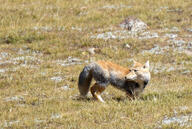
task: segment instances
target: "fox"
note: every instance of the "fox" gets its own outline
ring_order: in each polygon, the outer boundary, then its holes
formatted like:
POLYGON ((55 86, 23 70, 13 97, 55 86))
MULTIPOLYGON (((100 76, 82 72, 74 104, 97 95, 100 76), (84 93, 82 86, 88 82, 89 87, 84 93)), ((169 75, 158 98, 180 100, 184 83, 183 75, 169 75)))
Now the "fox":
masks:
POLYGON ((142 64, 133 60, 133 64, 131 68, 121 66, 110 61, 106 61, 100 60, 96 62, 93 62, 85 66, 79 75, 78 83, 78 87, 80 94, 80 96, 84 97, 88 94, 89 90, 94 98, 99 101, 103 103, 105 103, 106 102, 102 99, 101 95, 108 86, 108 85, 112 85, 112 86, 125 92, 128 98, 133 99, 137 98, 143 91, 149 82, 151 78, 151 75, 149 69, 149 61, 148 61, 144 64, 142 64), (91 88, 90 87, 93 78, 95 82, 91 88))

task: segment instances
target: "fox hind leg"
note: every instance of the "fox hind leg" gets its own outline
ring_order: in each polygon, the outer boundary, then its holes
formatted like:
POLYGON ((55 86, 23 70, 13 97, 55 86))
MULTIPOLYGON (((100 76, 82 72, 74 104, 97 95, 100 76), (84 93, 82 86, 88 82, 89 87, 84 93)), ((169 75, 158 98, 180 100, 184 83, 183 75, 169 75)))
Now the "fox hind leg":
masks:
POLYGON ((101 86, 96 83, 91 87, 91 92, 94 98, 98 100, 103 103, 104 103, 106 102, 102 99, 101 94, 105 89, 105 87, 103 86, 101 86))

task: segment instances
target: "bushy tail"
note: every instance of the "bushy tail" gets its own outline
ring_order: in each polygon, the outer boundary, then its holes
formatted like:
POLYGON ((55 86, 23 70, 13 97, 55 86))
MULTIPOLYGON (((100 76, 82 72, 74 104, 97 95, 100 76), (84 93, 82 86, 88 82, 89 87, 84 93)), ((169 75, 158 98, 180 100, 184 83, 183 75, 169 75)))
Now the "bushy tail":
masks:
POLYGON ((81 73, 80 72, 78 84, 79 91, 82 96, 86 96, 89 91, 90 84, 92 79, 92 75, 91 68, 89 65, 87 67, 86 65, 81 73))

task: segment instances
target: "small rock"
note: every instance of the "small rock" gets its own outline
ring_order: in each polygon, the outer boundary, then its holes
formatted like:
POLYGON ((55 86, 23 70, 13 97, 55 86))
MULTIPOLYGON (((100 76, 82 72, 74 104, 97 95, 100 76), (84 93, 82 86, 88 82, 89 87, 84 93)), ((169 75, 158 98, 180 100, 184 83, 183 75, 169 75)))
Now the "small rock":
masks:
POLYGON ((98 48, 89 48, 87 51, 91 54, 99 53, 101 50, 98 48))
POLYGON ((119 25, 121 28, 126 29, 130 31, 137 32, 141 32, 147 29, 148 27, 146 23, 145 23, 139 19, 135 17, 129 16, 129 17, 124 20, 124 21, 119 24, 119 25))
POLYGON ((155 98, 154 96, 153 101, 155 101, 156 103, 157 99, 156 96, 155 98))
POLYGON ((130 49, 132 47, 130 45, 126 43, 124 46, 126 48, 130 49))
POLYGON ((89 48, 88 51, 89 53, 94 55, 95 53, 95 48, 89 48))

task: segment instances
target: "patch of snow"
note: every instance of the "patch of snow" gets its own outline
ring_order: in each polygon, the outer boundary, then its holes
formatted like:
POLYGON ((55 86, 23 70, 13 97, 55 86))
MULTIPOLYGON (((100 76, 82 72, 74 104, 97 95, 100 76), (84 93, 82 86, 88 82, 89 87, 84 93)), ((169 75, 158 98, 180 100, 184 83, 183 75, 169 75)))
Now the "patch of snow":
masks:
POLYGON ((187 114, 189 115, 185 115, 172 117, 168 118, 170 117, 166 117, 162 120, 162 124, 167 125, 176 123, 180 125, 181 126, 191 126, 192 124, 192 114, 187 114))
POLYGON ((177 9, 168 9, 167 12, 182 12, 183 10, 179 8, 175 8, 177 9))
POLYGON ((51 117, 51 119, 55 119, 62 118, 62 115, 58 114, 52 114, 51 117))
POLYGON ((115 36, 112 32, 104 32, 106 33, 102 33, 95 36, 91 36, 91 38, 102 39, 106 40, 111 39, 117 39, 119 37, 115 36))
POLYGON ((160 47, 157 45, 154 46, 156 47, 149 49, 151 50, 145 50, 141 53, 143 54, 147 53, 154 54, 164 54, 165 52, 165 51, 169 50, 169 46, 161 47, 160 47))
POLYGON ((39 123, 46 122, 46 120, 35 119, 34 122, 39 123))
POLYGON ((188 28, 187 31, 192 32, 192 28, 188 28))
POLYGON ((172 32, 179 32, 180 31, 178 27, 173 27, 169 30, 172 32))
POLYGON ((181 106, 178 108, 182 111, 185 111, 189 109, 187 106, 181 106))
POLYGON ((58 76, 54 76, 56 77, 51 77, 51 81, 52 80, 56 82, 61 82, 63 80, 62 77, 58 76))
POLYGON ((72 88, 71 88, 67 85, 64 86, 60 87, 61 90, 66 90, 64 91, 69 90, 74 89, 72 88))
POLYGON ((79 16, 84 16, 89 14, 89 12, 81 12, 80 11, 79 16))
POLYGON ((114 39, 126 39, 133 38, 137 38, 141 40, 146 39, 158 38, 159 37, 158 33, 151 32, 147 31, 146 32, 138 33, 133 31, 125 30, 114 30, 116 31, 111 31, 100 33, 96 35, 91 35, 90 38, 95 39, 101 39, 105 40, 114 39))
POLYGON ((44 26, 38 27, 39 26, 35 26, 34 25, 33 30, 38 31, 38 30, 42 31, 49 32, 53 30, 53 27, 48 26, 44 26))
POLYGON ((167 65, 159 63, 153 64, 152 62, 150 65, 150 71, 151 71, 155 74, 166 72, 170 72, 179 70, 183 71, 187 70, 183 65, 181 66, 173 65, 175 66, 171 65, 167 65))
POLYGON ((192 51, 186 50, 185 50, 182 52, 189 56, 192 56, 192 51))
POLYGON ((61 26, 56 29, 59 31, 64 31, 65 29, 65 27, 63 26, 61 26))
POLYGON ((164 6, 160 7, 161 8, 154 10, 158 12, 164 10, 168 10, 169 7, 167 6, 164 6))
POLYGON ((158 33, 153 33, 148 31, 143 33, 142 33, 139 38, 140 39, 147 39, 158 38, 159 37, 158 33))
POLYGON ((179 47, 183 46, 186 42, 183 40, 177 40, 173 39, 168 41, 171 42, 178 47, 179 47))
POLYGON ((37 31, 41 31, 48 32, 55 30, 60 31, 64 31, 65 29, 65 27, 64 26, 54 27, 56 28, 49 26, 35 26, 34 25, 33 30, 37 31))
POLYGON ((65 60, 59 60, 55 61, 58 62, 56 63, 62 66, 69 66, 74 65, 81 64, 84 62, 80 59, 78 58, 74 58, 70 56, 65 60))
POLYGON ((20 57, 16 57, 11 60, 16 61, 21 61, 28 60, 37 61, 35 60, 41 61, 39 59, 33 56, 18 56, 20 57))
POLYGON ((167 37, 173 39, 177 37, 177 34, 165 34, 164 38, 165 37, 167 37))
POLYGON ((29 49, 27 50, 23 50, 21 47, 18 52, 19 55, 27 54, 31 51, 29 49))
POLYGON ((4 73, 8 70, 5 69, 0 69, 0 73, 4 73))
POLYGON ((118 5, 106 5, 101 8, 103 9, 114 9, 127 8, 132 8, 132 6, 124 5, 120 4, 122 5, 116 6, 118 5))
POLYGON ((188 70, 185 70, 180 73, 184 74, 188 74, 192 72, 192 71, 188 70))
POLYGON ((7 102, 12 101, 23 101, 24 99, 24 97, 22 96, 15 96, 11 97, 8 97, 3 99, 7 102))
POLYGON ((73 30, 82 31, 82 28, 76 27, 72 27, 71 29, 73 30))
POLYGON ((10 122, 6 121, 4 122, 4 126, 7 127, 12 126, 10 125, 16 124, 20 122, 19 120, 14 120, 16 121, 8 121, 10 122))
POLYGON ((5 52, 0 52, 0 59, 5 58, 9 56, 9 53, 5 52))

